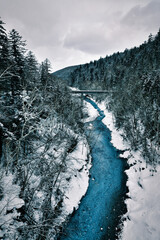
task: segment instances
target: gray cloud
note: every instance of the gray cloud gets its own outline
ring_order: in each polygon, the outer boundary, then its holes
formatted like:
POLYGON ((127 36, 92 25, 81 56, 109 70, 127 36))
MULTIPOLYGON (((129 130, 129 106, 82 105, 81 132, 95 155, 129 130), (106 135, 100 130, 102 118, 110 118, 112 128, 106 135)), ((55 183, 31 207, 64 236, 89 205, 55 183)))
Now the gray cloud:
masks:
POLYGON ((102 29, 97 26, 88 26, 87 28, 77 26, 77 27, 74 28, 70 30, 70 31, 66 36, 64 40, 64 47, 76 49, 81 50, 81 51, 93 54, 99 53, 100 54, 104 52, 104 50, 106 42, 105 36, 105 32, 103 32, 103 27, 102 29))
POLYGON ((139 44, 146 40, 150 32, 155 33, 158 31, 160 20, 159 14, 160 10, 160 2, 151 0, 81 0, 29 0, 25 1, 19 0, 0 0, 0 8, 2 20, 5 21, 8 29, 14 28, 18 30, 28 44, 28 49, 31 49, 37 56, 40 61, 44 60, 46 57, 50 59, 55 70, 56 69, 70 65, 72 65, 87 62, 117 51, 121 51, 139 44))
POLYGON ((141 7, 143 6, 138 5, 131 9, 123 18, 121 22, 124 25, 126 25, 133 28, 140 29, 147 31, 151 30, 158 31, 158 29, 160 26, 160 2, 156 1, 154 1, 147 4, 148 5, 141 7))

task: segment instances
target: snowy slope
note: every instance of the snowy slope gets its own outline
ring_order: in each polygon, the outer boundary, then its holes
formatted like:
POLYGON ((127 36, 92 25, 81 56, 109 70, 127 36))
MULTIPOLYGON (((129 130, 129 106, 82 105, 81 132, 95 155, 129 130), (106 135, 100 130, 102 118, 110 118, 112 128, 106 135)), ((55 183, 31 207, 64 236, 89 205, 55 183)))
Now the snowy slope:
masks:
POLYGON ((20 187, 17 185, 13 183, 14 179, 15 176, 11 174, 5 175, 7 174, 1 174, 0 179, 0 186, 1 186, 0 190, 0 239, 5 239, 3 238, 5 235, 6 239, 18 239, 17 230, 18 227, 22 226, 22 223, 14 220, 20 216, 20 212, 16 211, 24 205, 24 201, 20 198, 19 199, 20 191, 20 187))
POLYGON ((79 65, 74 65, 76 66, 72 66, 61 69, 53 73, 52 74, 52 75, 62 79, 64 80, 68 80, 70 75, 75 69, 79 67, 79 65))

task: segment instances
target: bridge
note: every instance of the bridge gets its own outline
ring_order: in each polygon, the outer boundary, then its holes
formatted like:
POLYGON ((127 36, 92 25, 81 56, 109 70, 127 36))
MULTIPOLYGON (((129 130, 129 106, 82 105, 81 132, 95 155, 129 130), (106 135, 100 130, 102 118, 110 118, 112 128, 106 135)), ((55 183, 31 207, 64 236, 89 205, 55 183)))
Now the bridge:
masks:
POLYGON ((71 90, 71 93, 76 94, 80 94, 81 96, 81 106, 83 106, 83 95, 86 94, 100 94, 111 93, 111 91, 103 90, 71 90))
POLYGON ((98 94, 109 93, 112 91, 102 90, 71 90, 72 93, 77 94, 83 94, 81 95, 86 94, 98 94))

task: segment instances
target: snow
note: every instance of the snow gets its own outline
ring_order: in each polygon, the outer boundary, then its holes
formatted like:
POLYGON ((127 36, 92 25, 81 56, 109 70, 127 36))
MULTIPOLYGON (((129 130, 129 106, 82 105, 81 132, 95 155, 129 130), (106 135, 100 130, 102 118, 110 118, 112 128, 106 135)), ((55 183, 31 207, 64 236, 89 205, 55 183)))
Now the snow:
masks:
POLYGON ((128 143, 124 142, 122 136, 120 135, 124 132, 122 130, 118 130, 118 132, 114 124, 115 120, 114 116, 113 116, 112 112, 109 112, 106 108, 106 102, 104 101, 100 103, 97 103, 97 105, 98 105, 100 109, 104 111, 105 117, 102 121, 109 129, 111 131, 111 135, 112 137, 111 142, 114 146, 115 147, 120 150, 125 150, 129 148, 129 147, 128 143))
POLYGON ((114 146, 118 149, 123 150, 127 150, 122 154, 120 156, 128 159, 128 163, 130 167, 126 172, 128 177, 127 184, 129 191, 128 195, 129 199, 126 199, 127 210, 128 210, 123 219, 124 220, 121 235, 118 239, 127 240, 160 240, 160 230, 159 226, 160 220, 160 203, 159 205, 160 193, 159 189, 160 183, 160 166, 158 165, 155 171, 151 166, 146 164, 146 162, 141 155, 140 151, 136 151, 131 150, 129 143, 124 141, 122 137, 123 130, 116 130, 114 123, 115 121, 113 114, 106 109, 106 105, 105 101, 97 105, 103 110, 106 117, 103 119, 103 123, 111 130, 112 139, 111 141, 114 146))
POLYGON ((124 226, 122 235, 122 239, 126 240, 130 239, 131 240, 139 239, 152 240, 160 239, 160 230, 159 226, 160 218, 160 203, 159 205, 160 193, 159 189, 160 183, 160 166, 157 166, 156 172, 153 172, 153 169, 149 166, 147 167, 140 155, 135 153, 134 157, 129 158, 129 162, 137 160, 136 164, 126 171, 128 178, 127 184, 129 188, 129 196, 130 198, 126 200, 127 208, 128 206, 128 211, 126 215, 127 220, 124 222, 124 226))
POLYGON ((1 176, 0 183, 0 185, 2 189, 2 198, 0 202, 0 227, 1 225, 0 234, 0 238, 7 237, 3 239, 17 239, 12 236, 15 236, 17 234, 16 231, 17 227, 21 225, 20 221, 19 223, 18 221, 16 224, 15 219, 21 214, 17 212, 17 209, 23 206, 24 205, 24 201, 23 200, 19 198, 20 191, 20 187, 18 185, 14 184, 13 183, 14 176, 12 174, 8 174, 8 175, 1 176))
POLYGON ((83 121, 84 123, 93 121, 97 116, 98 118, 98 114, 99 115, 97 110, 89 103, 85 101, 83 101, 84 110, 83 108, 84 113, 87 113, 88 116, 87 117, 86 119, 85 117, 83 121))
POLYGON ((3 127, 4 126, 0 121, 0 127, 3 127))
POLYGON ((0 203, 1 203, 0 208, 0 212, 4 211, 5 213, 8 210, 12 210, 14 208, 20 208, 23 204, 24 206, 24 202, 23 200, 19 198, 20 188, 18 185, 12 183, 13 181, 13 175, 10 174, 7 176, 2 177, 1 181, 2 181, 1 185, 3 189, 3 197, 0 203))
POLYGON ((86 192, 88 187, 89 177, 89 170, 91 166, 90 162, 88 163, 86 163, 88 152, 89 150, 87 146, 87 142, 85 142, 82 138, 81 142, 80 140, 76 149, 73 153, 70 154, 69 159, 70 157, 70 162, 68 167, 75 169, 75 172, 71 179, 69 184, 69 188, 66 190, 65 195, 64 206, 67 213, 68 214, 72 213, 73 211, 73 209, 77 209, 81 199, 83 195, 84 196, 86 192))
MULTIPOLYGON (((81 199, 85 194, 88 187, 89 177, 89 170, 91 166, 90 161, 89 155, 90 151, 85 135, 81 136, 77 134, 65 124, 64 124, 53 118, 53 119, 48 118, 44 120, 41 120, 40 125, 38 129, 39 134, 43 140, 43 142, 35 141, 34 144, 36 150, 36 154, 39 154, 39 157, 43 156, 46 162, 53 167, 53 171, 55 171, 55 175, 58 176, 56 181, 55 182, 54 189, 52 193, 51 203, 53 210, 57 205, 61 199, 63 194, 63 198, 61 212, 55 219, 55 225, 60 226, 66 219, 79 205, 81 199), (51 140, 56 135, 59 130, 63 131, 63 134, 67 136, 59 142, 52 141, 46 149, 45 141, 49 135, 51 140), (66 151, 68 147, 68 141, 73 138, 78 141, 76 147, 73 151, 66 154, 66 151), (60 174, 58 175, 57 168, 54 167, 62 165, 63 156, 66 156, 64 168, 61 168, 60 174)), ((45 197, 45 194, 43 190, 37 189, 34 195, 34 205, 38 208, 39 204, 41 206, 45 197)), ((39 185, 39 178, 33 174, 30 179, 31 186, 35 188, 39 185)), ((41 212, 38 210, 34 210, 34 217, 38 223, 41 218, 41 212)))

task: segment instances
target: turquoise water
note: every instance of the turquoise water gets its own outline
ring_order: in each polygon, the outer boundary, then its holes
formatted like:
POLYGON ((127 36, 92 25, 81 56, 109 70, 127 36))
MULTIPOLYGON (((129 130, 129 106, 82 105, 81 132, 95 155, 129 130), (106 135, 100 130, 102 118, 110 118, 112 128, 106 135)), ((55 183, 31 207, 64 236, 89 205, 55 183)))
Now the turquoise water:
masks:
POLYGON ((110 142, 111 138, 111 134, 108 128, 102 123, 102 119, 104 118, 104 114, 92 100, 86 99, 92 105, 99 111, 100 115, 97 119, 90 123, 93 125, 92 130, 89 130, 86 125, 86 133, 88 137, 88 141, 92 150, 91 152, 92 158, 92 167, 90 171, 90 177, 89 186, 86 195, 82 199, 79 208, 72 215, 65 229, 61 235, 57 239, 74 240, 112 240, 117 239, 117 234, 119 230, 118 226, 119 220, 121 215, 125 213, 126 209, 124 202, 125 195, 127 190, 126 187, 126 176, 124 172, 127 165, 125 160, 118 157, 118 152, 113 146, 110 142))

